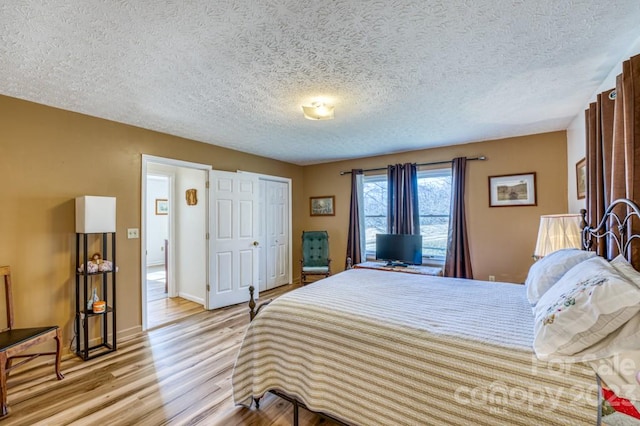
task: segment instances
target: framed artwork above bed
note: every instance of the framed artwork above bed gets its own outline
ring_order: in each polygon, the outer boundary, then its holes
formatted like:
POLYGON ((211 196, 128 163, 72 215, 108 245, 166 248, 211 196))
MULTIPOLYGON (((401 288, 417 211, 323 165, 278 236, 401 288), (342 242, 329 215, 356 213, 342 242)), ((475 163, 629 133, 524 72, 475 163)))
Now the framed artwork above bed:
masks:
POLYGON ((489 176, 489 203, 490 207, 527 206, 537 206, 536 195, 536 172, 528 172, 530 173, 493 176, 489 176))

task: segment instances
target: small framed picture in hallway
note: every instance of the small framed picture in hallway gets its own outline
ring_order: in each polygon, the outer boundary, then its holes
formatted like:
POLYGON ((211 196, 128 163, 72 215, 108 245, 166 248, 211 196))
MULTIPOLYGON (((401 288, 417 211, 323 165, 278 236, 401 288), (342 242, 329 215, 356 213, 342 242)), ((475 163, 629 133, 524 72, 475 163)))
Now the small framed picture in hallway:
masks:
POLYGON ((155 214, 158 215, 167 215, 169 210, 168 201, 167 199, 156 199, 155 202, 155 214))

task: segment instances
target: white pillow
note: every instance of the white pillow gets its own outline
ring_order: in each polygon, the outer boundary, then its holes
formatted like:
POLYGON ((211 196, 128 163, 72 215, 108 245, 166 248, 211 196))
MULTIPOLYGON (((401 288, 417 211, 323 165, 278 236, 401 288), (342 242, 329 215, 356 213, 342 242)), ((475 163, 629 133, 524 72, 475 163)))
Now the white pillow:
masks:
POLYGON ((609 263, 622 275, 632 282, 640 288, 640 272, 636 271, 635 269, 628 261, 623 255, 619 255, 609 263))
POLYGON ((531 266, 525 282, 525 287, 528 299, 531 306, 535 306, 546 291, 547 291, 568 271, 576 265, 590 258, 596 256, 596 252, 587 251, 576 249, 562 249, 554 252, 537 261, 531 266))
POLYGON ((640 311, 640 289, 620 274, 602 257, 594 257, 575 266, 570 270, 550 289, 542 296, 534 309, 535 322, 534 329, 534 347, 537 357, 544 360, 554 356, 570 356, 595 344, 620 327, 640 311))

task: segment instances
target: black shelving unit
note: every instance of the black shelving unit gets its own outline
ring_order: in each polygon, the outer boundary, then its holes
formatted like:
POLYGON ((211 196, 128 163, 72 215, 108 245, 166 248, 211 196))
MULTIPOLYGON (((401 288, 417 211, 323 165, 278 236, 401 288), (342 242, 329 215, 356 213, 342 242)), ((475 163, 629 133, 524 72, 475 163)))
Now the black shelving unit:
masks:
POLYGON ((75 320, 76 354, 84 360, 89 360, 116 350, 116 233, 98 233, 94 234, 76 233, 76 315, 75 320), (100 245, 102 258, 112 262, 112 271, 89 273, 87 263, 90 259, 89 249, 90 245, 100 245), (93 286, 98 287, 100 300, 104 300, 107 306, 104 313, 94 313, 92 309, 87 309, 87 303, 92 294, 93 286), (90 277, 92 282, 92 286, 90 288, 90 277))

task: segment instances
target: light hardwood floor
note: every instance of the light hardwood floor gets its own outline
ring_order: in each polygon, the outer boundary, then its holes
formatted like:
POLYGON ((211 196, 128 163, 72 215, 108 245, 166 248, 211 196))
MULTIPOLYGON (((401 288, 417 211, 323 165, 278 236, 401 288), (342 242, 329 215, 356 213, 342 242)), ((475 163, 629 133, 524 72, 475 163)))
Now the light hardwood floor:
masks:
POLYGON ((147 312, 148 316, 147 323, 147 328, 152 329, 161 326, 167 325, 188 316, 205 311, 204 307, 199 304, 180 297, 170 298, 164 298, 148 302, 147 307, 147 312))
MULTIPOLYGON (((128 339, 119 341, 117 352, 85 362, 73 355, 66 357, 62 364, 63 380, 56 381, 51 364, 16 369, 9 378, 8 400, 10 415, 0 419, 0 425, 224 425, 284 426, 292 424, 292 408, 290 404, 270 394, 262 400, 260 410, 234 407, 232 399, 231 375, 235 359, 249 320, 247 304, 243 304, 211 311, 204 311, 128 339)), ((334 425, 316 415, 300 409, 300 425, 334 425)), ((272 298, 291 290, 294 286, 284 286, 262 294, 262 299, 272 298)))
POLYGON ((187 316, 204 311, 203 305, 178 297, 168 298, 165 289, 166 279, 164 265, 150 266, 147 269, 147 328, 152 329, 175 321, 187 316))

